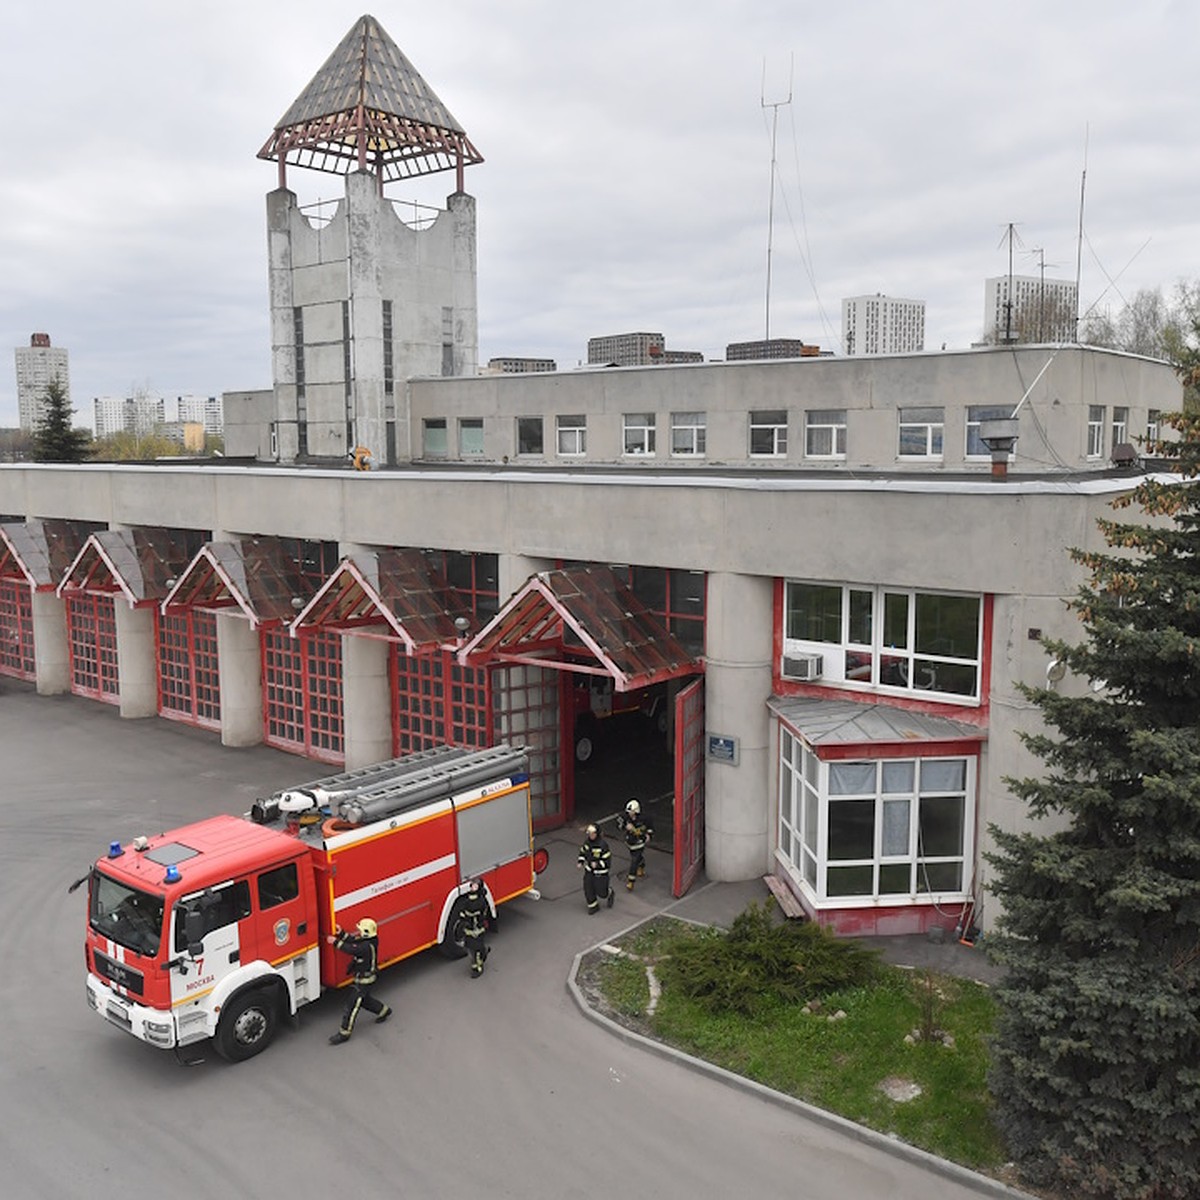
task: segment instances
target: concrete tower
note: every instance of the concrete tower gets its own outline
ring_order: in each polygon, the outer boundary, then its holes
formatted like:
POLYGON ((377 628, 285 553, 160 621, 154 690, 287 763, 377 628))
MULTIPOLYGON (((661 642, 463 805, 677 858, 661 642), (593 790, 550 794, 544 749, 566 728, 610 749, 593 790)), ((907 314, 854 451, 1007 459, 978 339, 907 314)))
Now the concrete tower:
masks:
POLYGON ((279 460, 343 458, 359 446, 368 448, 376 465, 410 459, 404 379, 416 375, 474 375, 478 356, 475 200, 463 191, 464 166, 483 161, 461 127, 374 18, 362 16, 281 119, 258 157, 278 162, 279 187, 267 197, 274 403, 279 460), (384 183, 454 169, 457 187, 445 206, 410 224, 383 193, 384 183), (310 222, 286 184, 286 165, 345 175, 345 194, 328 222, 310 222))

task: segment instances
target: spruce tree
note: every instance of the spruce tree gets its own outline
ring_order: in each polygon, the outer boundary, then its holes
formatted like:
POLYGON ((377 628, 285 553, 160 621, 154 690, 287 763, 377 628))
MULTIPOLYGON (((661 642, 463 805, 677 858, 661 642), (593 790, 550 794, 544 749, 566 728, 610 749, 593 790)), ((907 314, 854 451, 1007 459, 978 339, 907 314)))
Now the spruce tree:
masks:
POLYGON ((47 385, 43 401, 41 418, 35 431, 33 453, 34 462, 78 463, 87 460, 91 434, 85 429, 73 428, 71 419, 74 411, 68 400, 65 387, 56 375, 47 385))
POLYGON ((1072 603, 1087 637, 1079 644, 1047 640, 1046 649, 1089 687, 1022 689, 1044 718, 1045 731, 1023 739, 1047 766, 1043 777, 1008 781, 1035 817, 1048 819, 1042 830, 1014 833, 994 829, 993 889, 1004 905, 990 951, 1007 972, 997 992, 998 1018, 990 1082, 998 1124, 1026 1181, 1066 1196, 1130 1200, 1183 1200, 1200 1194, 1200 417, 1173 414, 1163 419, 1180 437, 1149 448, 1169 461, 1178 478, 1148 478, 1113 506, 1141 508, 1142 522, 1100 521, 1108 552, 1070 552, 1091 575, 1072 603))

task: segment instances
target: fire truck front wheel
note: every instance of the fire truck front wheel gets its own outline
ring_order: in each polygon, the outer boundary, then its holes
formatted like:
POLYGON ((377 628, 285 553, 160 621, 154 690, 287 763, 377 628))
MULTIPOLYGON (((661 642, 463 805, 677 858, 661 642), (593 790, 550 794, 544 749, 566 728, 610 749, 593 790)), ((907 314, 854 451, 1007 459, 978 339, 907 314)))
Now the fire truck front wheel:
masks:
POLYGON ((264 1050, 273 1038, 278 1024, 278 1005, 270 990, 258 988, 247 990, 236 995, 225 1006, 214 1039, 215 1046, 221 1057, 231 1062, 243 1061, 264 1050))

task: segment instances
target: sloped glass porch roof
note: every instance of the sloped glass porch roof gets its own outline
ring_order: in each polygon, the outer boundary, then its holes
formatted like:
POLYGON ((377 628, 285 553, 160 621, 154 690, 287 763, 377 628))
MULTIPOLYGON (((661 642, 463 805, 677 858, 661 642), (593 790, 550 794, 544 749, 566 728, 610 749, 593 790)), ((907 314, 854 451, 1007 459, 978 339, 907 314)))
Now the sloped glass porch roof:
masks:
POLYGON ((228 613, 246 618, 254 625, 284 622, 289 624, 316 592, 318 586, 303 575, 294 559, 286 554, 278 539, 269 536, 208 543, 203 546, 162 601, 163 614, 190 608, 228 613))
POLYGON ((460 662, 477 665, 489 661, 522 662, 555 669, 611 675, 617 691, 624 692, 666 680, 699 674, 704 668, 662 623, 608 567, 569 567, 534 575, 459 652, 460 662))
POLYGON ((472 617, 469 605, 425 552, 413 549, 393 549, 345 558, 291 625, 293 633, 304 627, 321 626, 402 643, 409 655, 453 643, 462 635, 457 620, 465 631, 472 617))
POLYGON ((165 530, 153 528, 138 528, 127 530, 107 530, 92 534, 83 545, 58 586, 60 596, 70 592, 120 594, 132 606, 159 602, 167 595, 171 585, 188 564, 189 554, 182 539, 165 530))
POLYGON ((34 519, 30 521, 0 524, 0 577, 23 577, 34 590, 46 591, 55 589, 69 569, 87 538, 90 526, 71 521, 34 519))

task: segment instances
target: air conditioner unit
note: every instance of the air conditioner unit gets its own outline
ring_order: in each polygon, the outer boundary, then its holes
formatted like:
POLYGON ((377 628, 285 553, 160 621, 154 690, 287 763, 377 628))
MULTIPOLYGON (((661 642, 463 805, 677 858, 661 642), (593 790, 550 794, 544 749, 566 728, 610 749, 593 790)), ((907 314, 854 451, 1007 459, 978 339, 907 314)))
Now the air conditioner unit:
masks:
POLYGON ((820 678, 823 671, 823 655, 814 653, 784 655, 782 674, 784 678, 800 681, 812 681, 820 678))

